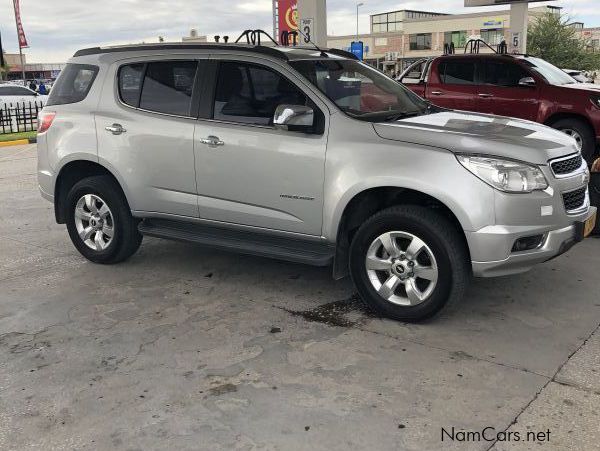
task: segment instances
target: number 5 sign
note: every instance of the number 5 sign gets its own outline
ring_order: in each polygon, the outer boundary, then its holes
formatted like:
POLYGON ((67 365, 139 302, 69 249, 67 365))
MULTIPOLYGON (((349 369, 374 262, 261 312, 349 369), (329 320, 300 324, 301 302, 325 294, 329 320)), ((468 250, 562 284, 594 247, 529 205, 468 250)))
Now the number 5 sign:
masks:
POLYGON ((314 22, 313 18, 308 18, 304 19, 301 19, 300 28, 302 39, 305 44, 309 44, 313 39, 313 30, 314 22))

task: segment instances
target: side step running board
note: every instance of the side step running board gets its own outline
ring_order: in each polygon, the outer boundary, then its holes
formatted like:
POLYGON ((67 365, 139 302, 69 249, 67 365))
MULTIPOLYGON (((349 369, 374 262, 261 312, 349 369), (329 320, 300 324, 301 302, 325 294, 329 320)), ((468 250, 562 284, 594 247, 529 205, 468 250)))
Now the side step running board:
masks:
POLYGON ((236 231, 219 227, 187 223, 185 222, 159 219, 145 219, 139 225, 139 230, 143 235, 193 243, 226 251, 259 256, 317 266, 327 266, 332 264, 336 249, 331 245, 309 241, 245 231, 236 231))

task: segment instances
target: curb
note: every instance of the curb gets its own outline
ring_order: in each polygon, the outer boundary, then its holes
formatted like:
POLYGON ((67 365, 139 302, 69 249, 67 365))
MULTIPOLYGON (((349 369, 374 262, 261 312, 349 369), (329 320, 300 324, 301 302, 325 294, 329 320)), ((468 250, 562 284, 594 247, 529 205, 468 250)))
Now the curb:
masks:
POLYGON ((31 138, 27 139, 23 139, 10 141, 0 142, 0 147, 6 147, 20 145, 33 144, 37 143, 37 138, 31 138))

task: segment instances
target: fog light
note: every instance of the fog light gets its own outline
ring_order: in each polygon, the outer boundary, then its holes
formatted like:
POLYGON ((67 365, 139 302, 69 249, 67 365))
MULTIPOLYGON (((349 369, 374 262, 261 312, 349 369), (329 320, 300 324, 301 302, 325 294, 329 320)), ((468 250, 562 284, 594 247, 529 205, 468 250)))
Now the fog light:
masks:
POLYGON ((538 248, 542 243, 544 235, 536 235, 534 236, 530 236, 521 238, 516 240, 512 248, 512 252, 518 252, 530 250, 538 248))

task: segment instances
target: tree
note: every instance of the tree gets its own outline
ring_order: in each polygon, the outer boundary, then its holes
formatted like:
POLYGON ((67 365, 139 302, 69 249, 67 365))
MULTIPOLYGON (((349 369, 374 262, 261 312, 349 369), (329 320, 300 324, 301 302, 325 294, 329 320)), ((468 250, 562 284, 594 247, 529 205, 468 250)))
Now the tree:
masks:
POLYGON ((558 67, 581 70, 595 70, 600 69, 600 54, 586 51, 586 42, 577 36, 575 29, 569 25, 569 17, 551 13, 547 13, 538 17, 529 25, 528 34, 527 50, 530 55, 539 57, 548 61, 558 67))

